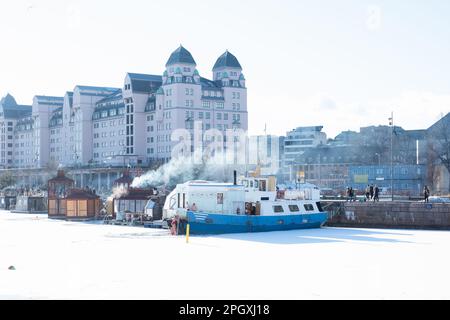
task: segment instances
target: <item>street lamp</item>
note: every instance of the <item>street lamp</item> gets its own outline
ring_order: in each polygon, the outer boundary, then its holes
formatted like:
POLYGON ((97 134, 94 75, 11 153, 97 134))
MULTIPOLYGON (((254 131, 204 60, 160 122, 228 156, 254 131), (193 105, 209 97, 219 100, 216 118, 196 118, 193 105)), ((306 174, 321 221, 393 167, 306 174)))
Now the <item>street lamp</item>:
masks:
POLYGON ((378 166, 381 166, 381 154, 377 153, 375 154, 378 158, 378 166))
POLYGON ((390 174, 391 184, 391 201, 394 201, 394 197, 393 182, 393 142, 394 124, 394 119, 393 112, 391 112, 391 116, 389 119, 389 124, 391 127, 391 170, 390 174))

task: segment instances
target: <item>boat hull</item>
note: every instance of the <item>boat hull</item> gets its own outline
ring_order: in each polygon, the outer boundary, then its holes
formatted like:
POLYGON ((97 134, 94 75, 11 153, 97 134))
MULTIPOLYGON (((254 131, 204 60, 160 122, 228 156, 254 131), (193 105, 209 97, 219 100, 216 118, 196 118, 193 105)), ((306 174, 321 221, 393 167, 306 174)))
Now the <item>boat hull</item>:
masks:
MULTIPOLYGON (((258 216, 236 215, 211 214, 205 213, 198 213, 188 212, 187 217, 187 222, 190 226, 190 234, 205 235, 210 234, 244 233, 263 232, 278 231, 319 228, 327 221, 327 214, 326 212, 297 215, 258 216)), ((186 223, 180 224, 180 233, 185 233, 186 223)))

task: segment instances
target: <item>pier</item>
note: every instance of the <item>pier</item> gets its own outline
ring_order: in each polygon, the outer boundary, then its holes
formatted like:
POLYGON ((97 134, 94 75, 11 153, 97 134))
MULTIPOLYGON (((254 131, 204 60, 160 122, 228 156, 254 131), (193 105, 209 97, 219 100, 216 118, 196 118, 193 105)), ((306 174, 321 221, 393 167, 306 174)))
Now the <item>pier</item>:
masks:
POLYGON ((334 227, 381 228, 412 229, 437 230, 450 230, 450 203, 431 203, 404 201, 360 202, 330 201, 323 201, 323 208, 329 213, 329 218, 327 222, 327 226, 334 227))

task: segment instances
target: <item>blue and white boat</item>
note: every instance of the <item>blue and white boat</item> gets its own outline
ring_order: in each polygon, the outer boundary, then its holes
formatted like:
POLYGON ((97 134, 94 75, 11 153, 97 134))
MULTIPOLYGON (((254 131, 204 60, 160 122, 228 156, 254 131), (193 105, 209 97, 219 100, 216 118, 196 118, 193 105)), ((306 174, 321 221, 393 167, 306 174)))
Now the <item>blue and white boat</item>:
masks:
POLYGON ((179 234, 185 233, 187 224, 190 224, 190 233, 199 235, 214 234, 260 232, 315 228, 321 228, 327 219, 327 214, 323 210, 320 204, 320 190, 316 187, 311 185, 306 188, 294 190, 288 190, 282 193, 277 191, 275 177, 264 178, 254 177, 241 177, 238 183, 235 175, 235 183, 218 183, 206 181, 190 181, 179 185, 168 195, 163 211, 163 218, 170 221, 174 220, 178 221, 177 229, 179 234))

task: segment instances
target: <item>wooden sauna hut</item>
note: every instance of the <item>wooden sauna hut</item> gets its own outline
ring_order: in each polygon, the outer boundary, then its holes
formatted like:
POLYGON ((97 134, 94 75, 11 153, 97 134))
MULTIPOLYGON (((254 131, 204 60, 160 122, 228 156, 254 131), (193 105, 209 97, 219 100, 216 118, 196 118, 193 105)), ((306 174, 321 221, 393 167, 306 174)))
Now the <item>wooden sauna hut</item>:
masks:
POLYGON ((101 206, 101 201, 99 196, 95 194, 95 191, 82 189, 71 189, 68 194, 66 198, 67 206, 66 215, 66 219, 71 220, 89 220, 94 219, 100 214, 101 206))
POLYGON ((142 221, 146 221, 148 220, 145 216, 146 208, 148 201, 156 194, 153 188, 146 189, 136 188, 129 188, 127 191, 120 195, 116 196, 113 200, 113 219, 120 221, 132 220, 134 219, 142 221))
POLYGON ((7 187, 0 192, 0 209, 9 210, 14 209, 16 204, 18 193, 18 191, 14 188, 7 187))
POLYGON ((14 210, 11 210, 11 212, 16 213, 43 214, 48 213, 48 201, 46 196, 40 193, 36 192, 37 193, 30 193, 18 196, 17 197, 16 205, 14 210))
POLYGON ((58 170, 57 176, 55 178, 48 180, 48 214, 49 218, 60 219, 65 219, 67 214, 67 197, 69 193, 74 187, 74 180, 71 179, 65 176, 65 172, 62 170, 58 170))

